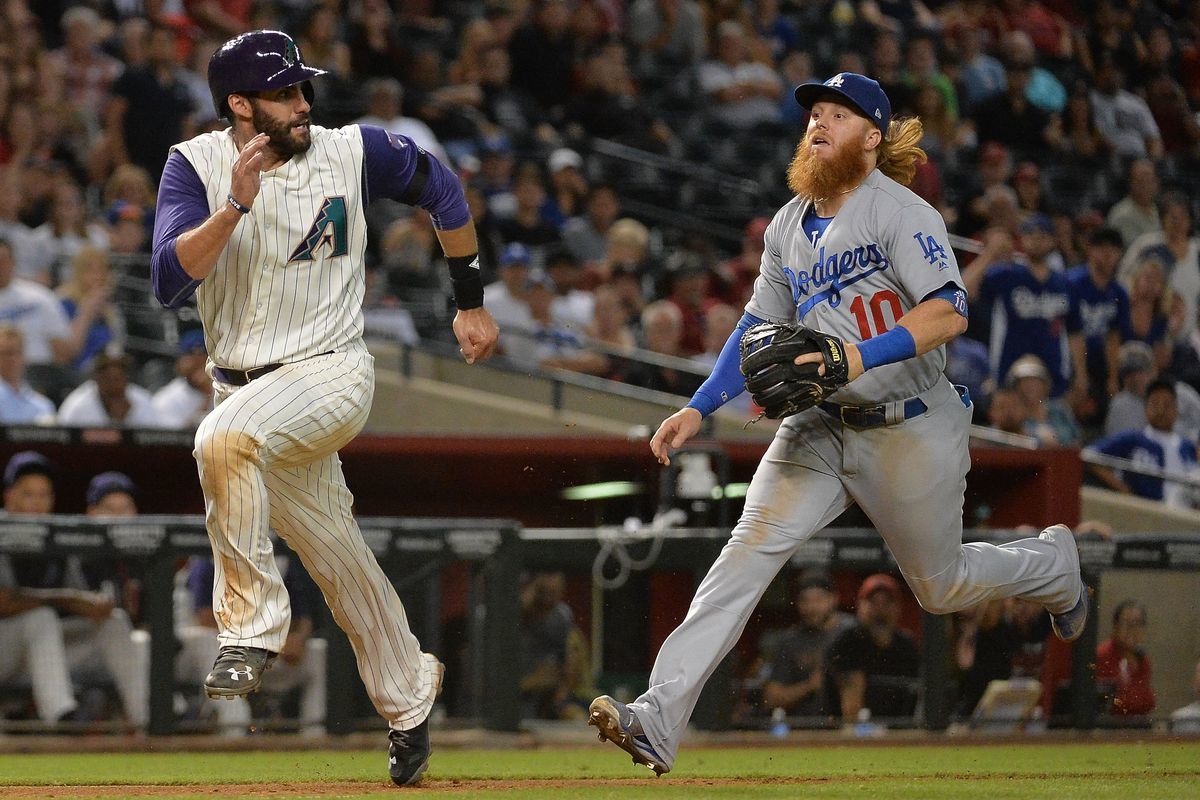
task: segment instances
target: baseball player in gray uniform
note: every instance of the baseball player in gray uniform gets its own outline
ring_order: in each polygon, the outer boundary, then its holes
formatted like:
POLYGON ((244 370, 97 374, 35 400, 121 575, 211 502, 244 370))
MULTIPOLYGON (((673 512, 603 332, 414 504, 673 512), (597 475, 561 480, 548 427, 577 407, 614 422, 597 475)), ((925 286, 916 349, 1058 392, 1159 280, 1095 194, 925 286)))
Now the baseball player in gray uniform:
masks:
MULTIPOLYGON (((738 353, 744 331, 757 323, 797 323, 840 337, 849 366, 846 385, 819 405, 786 418, 752 478, 741 519, 699 588, 683 622, 665 641, 655 661, 648 690, 628 706, 605 695, 592 702, 589 724, 658 774, 671 770, 684 729, 706 680, 735 643, 768 584, 802 543, 856 502, 882 535, 918 602, 931 613, 945 614, 993 599, 1014 596, 1036 601, 1049 609, 1056 634, 1069 641, 1081 635, 1089 606, 1073 536, 1066 526, 1052 526, 1039 536, 1000 546, 962 542, 962 512, 968 467, 969 397, 944 377, 945 344, 966 329, 966 295, 943 220, 932 207, 904 186, 912 176, 922 129, 918 119, 891 120, 889 100, 874 79, 843 72, 822 83, 801 84, 794 96, 812 115, 787 175, 796 197, 777 213, 767 229, 761 268, 743 320, 731 336, 711 374, 686 407, 666 419, 651 440, 651 450, 661 462, 698 432, 703 417, 744 390, 738 353)), ((797 356, 796 363, 822 363, 820 353, 797 356)))
POLYGON ((174 308, 196 293, 217 403, 197 428, 195 448, 215 562, 214 609, 221 648, 204 686, 211 697, 232 697, 253 692, 288 634, 291 611, 267 532, 273 528, 296 550, 352 644, 368 694, 389 725, 390 776, 398 785, 418 781, 429 761, 427 719, 441 684, 443 666, 432 654, 422 653, 397 594, 359 533, 337 452, 365 426, 374 390, 373 359, 362 344, 367 202, 389 197, 429 210, 448 262, 458 310, 452 327, 464 356, 470 364, 491 356, 499 331, 483 304, 475 231, 457 176, 406 137, 363 124, 330 130, 310 123, 311 80, 324 72, 304 64, 294 39, 278 31, 250 31, 223 44, 212 57, 207 76, 217 112, 233 126, 173 146, 161 177, 153 245, 152 278, 159 301, 174 308))

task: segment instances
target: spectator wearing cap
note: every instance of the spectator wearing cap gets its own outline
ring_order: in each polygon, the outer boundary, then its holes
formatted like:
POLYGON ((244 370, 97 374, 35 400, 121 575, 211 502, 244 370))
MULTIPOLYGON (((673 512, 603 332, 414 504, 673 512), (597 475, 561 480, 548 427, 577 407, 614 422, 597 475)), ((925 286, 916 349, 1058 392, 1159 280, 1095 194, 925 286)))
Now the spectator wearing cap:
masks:
POLYGON ((145 388, 129 382, 129 374, 133 365, 132 358, 126 354, 104 351, 94 359, 91 379, 84 382, 64 399, 59 411, 59 421, 63 426, 150 428, 161 427, 161 421, 154 407, 152 395, 145 388))
POLYGON ((1083 437, 1069 406, 1063 400, 1050 398, 1051 377, 1041 360, 1036 355, 1028 354, 1017 359, 1010 368, 1006 377, 1006 385, 1015 391, 1023 406, 1022 433, 1036 439, 1041 447, 1065 447, 1078 445, 1083 437))
MULTIPOLYGON (((61 558, 0 556, 0 630, 24 638, 29 658, 28 673, 42 720, 56 720, 77 710, 71 679, 101 678, 115 684, 128 722, 138 728, 148 721, 149 665, 143 657, 145 650, 132 648, 133 625, 125 611, 115 606, 116 587, 110 576, 94 564, 86 564, 77 556, 61 558), (31 622, 46 629, 43 633, 30 632, 31 622), (9 621, 28 613, 34 615, 9 626, 9 621), (39 643, 35 649, 28 637, 36 635, 39 643)), ((57 467, 38 452, 22 451, 11 457, 4 471, 4 511, 9 515, 45 515, 54 513, 57 467)), ((14 671, 4 669, 12 641, 0 641, 0 675, 14 676, 14 671)))
POLYGON ((452 163, 438 138, 425 122, 403 113, 403 87, 396 78, 384 77, 368 81, 365 90, 367 101, 367 113, 355 120, 355 124, 375 126, 410 139, 419 147, 432 155, 443 164, 452 163))
POLYGON ((1158 201, 1161 229, 1148 231, 1137 236, 1126 250, 1119 273, 1123 281, 1132 288, 1133 271, 1145 258, 1153 258, 1160 262, 1167 284, 1183 302, 1183 313, 1179 329, 1173 332, 1172 339, 1196 328, 1200 317, 1197 307, 1197 298, 1200 294, 1200 238, 1194 235, 1194 219, 1192 199, 1181 191, 1173 190, 1164 193, 1158 201))
POLYGON ((555 287, 555 294, 551 311, 554 324, 569 330, 578 337, 583 336, 594 320, 594 298, 590 292, 581 288, 584 276, 582 266, 573 253, 564 248, 554 248, 545 255, 545 271, 555 287))
POLYGON ((505 219, 512 216, 516 209, 516 200, 513 194, 513 181, 516 164, 511 144, 505 135, 494 134, 482 138, 478 146, 479 170, 474 182, 483 192, 492 213, 498 219, 505 219))
POLYGON ((1140 159, 1147 158, 1157 161, 1163 157, 1163 142, 1156 122, 1144 99, 1124 88, 1125 75, 1123 70, 1109 54, 1102 58, 1095 74, 1095 82, 1090 95, 1096 127, 1118 157, 1125 159, 1140 159))
POLYGON ((1046 365, 1052 379, 1051 397, 1059 397, 1067 390, 1069 376, 1066 319, 1070 307, 1067 280, 1063 274, 1052 269, 1050 259, 1055 247, 1052 221, 1043 214, 1030 217, 1021 227, 1026 254, 1026 264, 1010 261, 1002 236, 990 236, 984 250, 962 272, 964 287, 977 302, 992 309, 990 353, 992 361, 992 380, 1000 384, 1017 358, 1028 353, 1036 354, 1046 365))
POLYGON ((583 172, 584 161, 577 151, 567 148, 558 148, 550 154, 547 164, 549 176, 549 188, 547 203, 552 207, 552 211, 546 215, 547 219, 561 228, 569 218, 581 214, 589 187, 583 172))
POLYGON ((206 371, 207 361, 207 352, 202 330, 193 328, 180 336, 175 367, 177 376, 156 392, 151 400, 162 427, 180 430, 194 430, 202 419, 213 407, 213 391, 211 379, 206 371))
POLYGON ((565 224, 562 231, 562 239, 565 246, 581 264, 603 261, 607 247, 606 234, 618 218, 621 210, 619 196, 615 187, 609 184, 595 184, 590 189, 586 201, 584 214, 569 219, 565 224))
POLYGON ((586 350, 581 334, 559 323, 553 314, 553 305, 558 297, 555 282, 551 276, 542 270, 531 271, 526 279, 525 296, 531 320, 531 326, 523 336, 514 336, 506 353, 511 361, 527 368, 536 367, 542 369, 564 369, 598 375, 606 374, 610 365, 606 356, 586 350))
POLYGON ((811 569, 801 575, 793 596, 797 619, 796 624, 787 629, 776 644, 763 687, 762 703, 766 710, 783 707, 789 716, 824 717, 837 712, 837 707, 830 707, 825 687, 825 662, 831 644, 840 634, 854 626, 854 616, 838 610, 836 594, 829 574, 811 569))
POLYGON ((502 250, 498 259, 499 279, 485 287, 484 304, 502 330, 500 342, 500 350, 506 353, 508 340, 512 339, 507 334, 510 327, 524 330, 532 327, 532 319, 526 299, 526 282, 529 276, 531 256, 528 248, 520 243, 511 243, 502 250))
POLYGON ((1127 175, 1127 194, 1110 209, 1106 218, 1107 224, 1120 232, 1124 244, 1131 245, 1142 235, 1162 232, 1162 225, 1156 201, 1161 187, 1154 163, 1147 159, 1136 159, 1129 164, 1127 175))
POLYGON ((765 232, 770 222, 768 217, 757 217, 750 220, 743 229, 740 251, 732 257, 722 262, 717 266, 714 277, 718 296, 725 302, 740 308, 745 305, 753 291, 754 282, 758 277, 765 245, 765 232))
POLYGON ((890 575, 877 573, 867 577, 859 588, 856 623, 839 634, 830 645, 826 665, 826 683, 831 708, 840 715, 844 724, 852 723, 863 709, 868 709, 873 719, 912 716, 916 706, 916 687, 920 664, 920 657, 912 636, 898 626, 902 609, 902 598, 899 583, 890 575))
MULTIPOLYGON (((1136 464, 1146 464, 1183 475, 1198 475, 1196 444, 1173 431, 1178 415, 1175 386, 1171 381, 1160 379, 1149 384, 1146 393, 1145 408, 1146 424, 1142 429, 1126 430, 1092 443, 1087 449, 1101 454, 1127 459, 1136 464)), ((1108 488, 1118 492, 1162 501, 1170 508, 1190 509, 1196 507, 1194 493, 1186 485, 1166 479, 1089 464, 1088 468, 1108 488)))
POLYGON ((90 516, 109 518, 131 518, 138 514, 136 499, 137 488, 132 479, 125 473, 118 471, 107 471, 95 475, 88 484, 85 495, 86 514, 90 516))
POLYGON ((0 425, 54 424, 56 410, 52 401, 32 388, 26 379, 25 370, 24 343, 20 330, 10 323, 0 323, 0 425))
POLYGON ((66 351, 71 355, 73 369, 87 373, 95 356, 113 344, 115 338, 121 335, 124 329, 123 316, 113 298, 115 283, 107 251, 89 245, 80 249, 71 260, 69 277, 58 288, 57 293, 70 322, 66 351))
POLYGON ((1113 228, 1102 227, 1092 232, 1089 237, 1084 264, 1076 266, 1066 274, 1070 305, 1067 317, 1067 327, 1073 372, 1071 394, 1077 416, 1083 423, 1099 423, 1103 418, 1108 400, 1118 392, 1118 352, 1123 331, 1129 328, 1130 303, 1127 291, 1114 279, 1122 251, 1121 235, 1113 228))

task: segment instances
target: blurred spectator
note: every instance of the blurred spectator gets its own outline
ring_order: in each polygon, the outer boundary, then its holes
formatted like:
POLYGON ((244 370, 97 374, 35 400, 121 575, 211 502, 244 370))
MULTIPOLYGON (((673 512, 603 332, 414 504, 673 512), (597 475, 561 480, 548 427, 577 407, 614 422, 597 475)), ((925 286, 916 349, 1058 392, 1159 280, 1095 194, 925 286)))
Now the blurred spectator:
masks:
POLYGON ((1046 640, 1051 634, 1050 619, 1039 604, 1015 598, 987 602, 958 615, 954 644, 955 663, 960 672, 958 713, 969 717, 991 681, 1013 678, 1038 678, 1041 674, 1046 640))
POLYGON ((651 263, 647 252, 650 244, 648 227, 638 221, 627 217, 616 220, 608 231, 606 252, 603 261, 586 264, 580 284, 582 288, 591 288, 608 283, 619 273, 631 273, 639 282, 657 270, 657 265, 651 263))
POLYGON ((127 518, 136 516, 138 512, 136 501, 137 488, 131 478, 123 472, 115 471, 107 471, 95 475, 89 482, 85 493, 86 514, 90 516, 109 518, 127 518))
POLYGON ((552 315, 555 323, 572 331, 578 336, 584 332, 592 323, 594 316, 594 299, 590 292, 580 288, 583 277, 581 265, 571 252, 561 248, 555 248, 548 253, 545 260, 545 272, 554 284, 555 292, 552 307, 552 315))
POLYGON ((680 346, 682 355, 693 356, 705 351, 705 328, 704 317, 707 309, 712 303, 707 293, 709 275, 700 255, 681 249, 669 259, 667 276, 670 288, 666 299, 679 310, 683 324, 683 332, 680 346))
MULTIPOLYGON (((14 263, 15 276, 45 285, 51 284, 52 252, 46 241, 40 240, 33 230, 19 218, 21 200, 29 194, 25 189, 26 182, 23 171, 11 166, 0 171, 0 238, 7 242, 14 263)), ((10 108, 9 115, 11 125, 13 112, 10 108)))
POLYGON ((59 301, 49 289, 38 283, 16 276, 12 245, 0 238, 0 320, 11 322, 20 330, 24 341, 28 377, 32 385, 52 396, 61 388, 63 368, 71 359, 68 343, 69 321, 59 301))
MULTIPOLYGON (((139 728, 148 722, 149 664, 138 656, 146 651, 132 647, 133 627, 126 612, 114 604, 117 597, 116 576, 93 562, 85 566, 80 557, 8 556, 6 578, 10 608, 18 613, 44 607, 57 611, 52 625, 41 614, 36 619, 60 635, 60 641, 42 640, 45 650, 30 654, 36 661, 28 666, 36 691, 40 676, 32 675, 39 667, 58 674, 61 667, 55 662, 64 651, 72 680, 79 682, 99 678, 116 686, 128 723, 139 728)), ((57 466, 33 450, 15 453, 5 468, 4 512, 11 515, 45 515, 54 513, 57 466)), ((58 705, 60 715, 76 706, 70 686, 56 686, 52 692, 58 697, 46 698, 47 705, 58 705)))
POLYGON ((516 31, 509 43, 509 50, 512 66, 512 84, 533 98, 544 114, 562 107, 568 99, 572 81, 575 47, 574 34, 570 28, 570 6, 563 0, 531 0, 532 15, 530 19, 516 31))
POLYGON ((706 102, 708 115, 714 120, 735 130, 748 130, 767 123, 779 123, 781 119, 777 102, 784 89, 777 73, 767 65, 752 59, 748 45, 746 33, 740 22, 728 19, 717 26, 714 58, 704 61, 698 70, 698 84, 706 102))
POLYGON ((715 294, 723 301, 738 308, 743 308, 752 294, 754 283, 758 276, 765 245, 764 236, 771 219, 764 217, 755 217, 748 222, 743 230, 740 251, 735 255, 719 264, 713 276, 715 287, 715 294))
POLYGON ((192 135, 190 115, 195 111, 187 85, 179 75, 174 31, 164 26, 155 26, 151 33, 147 65, 128 67, 113 85, 113 96, 106 113, 105 130, 113 164, 131 162, 144 168, 153 175, 161 174, 170 146, 192 135))
POLYGON ((858 13, 863 22, 876 28, 898 32, 908 30, 931 30, 940 27, 937 18, 921 0, 858 0, 858 13))
POLYGON ((1085 263, 1075 267, 1066 274, 1070 306, 1066 320, 1073 372, 1071 393, 1073 403, 1080 419, 1086 423, 1102 419, 1108 400, 1118 392, 1118 350, 1121 343, 1121 332, 1129 327, 1129 298, 1124 288, 1114 280, 1122 249, 1120 234, 1114 228, 1104 227, 1092 232, 1089 237, 1085 263))
POLYGON ((520 589, 522 616, 520 649, 521 675, 520 686, 523 717, 550 719, 583 719, 586 715, 586 706, 591 696, 590 665, 585 657, 586 645, 569 606, 564 602, 565 578, 561 572, 539 572, 527 579, 520 589))
POLYGON ((66 349, 72 365, 79 372, 89 371, 93 358, 114 343, 120 344, 124 333, 124 323, 120 310, 113 299, 115 283, 106 251, 89 245, 80 249, 71 260, 69 273, 66 280, 59 286, 57 293, 70 322, 66 349))
POLYGON ((161 427, 161 421, 154 407, 152 395, 145 388, 129 382, 129 373, 134 363, 128 355, 106 351, 97 355, 93 362, 93 378, 84 382, 64 399, 59 411, 58 422, 64 426, 87 427, 129 427, 150 428, 161 427))
POLYGON ((568 219, 582 213, 588 190, 588 183, 583 174, 584 161, 577 151, 567 148, 558 148, 550 154, 547 165, 550 178, 549 195, 549 202, 553 205, 554 211, 552 222, 560 226, 568 219))
POLYGON ((528 249, 522 243, 513 243, 504 248, 498 259, 499 280, 484 287, 485 306, 501 328, 501 351, 508 352, 508 328, 527 329, 533 324, 526 298, 526 282, 528 277, 531 257, 528 249))
MULTIPOLYGON (((283 647, 269 669, 263 674, 262 689, 264 694, 275 697, 300 689, 300 734, 307 736, 323 736, 326 713, 326 640, 314 636, 313 599, 316 588, 300 566, 297 558, 281 543, 276 542, 274 557, 291 607, 291 623, 283 647)), ((217 624, 214 613, 214 568, 212 558, 195 556, 189 560, 187 583, 191 623, 175 631, 181 646, 176 668, 177 679, 201 684, 211 668, 218 651, 217 624)), ((212 701, 220 733, 228 738, 248 735, 252 709, 244 696, 212 701)))
POLYGON ((1122 716, 1151 714, 1156 705, 1155 695, 1151 683, 1151 663, 1144 649, 1147 621, 1145 607, 1133 600, 1124 600, 1114 609, 1112 636, 1097 647, 1095 666, 1095 677, 1098 689, 1106 702, 1106 712, 1122 716))
POLYGON ((1111 146, 1097 126, 1089 87, 1085 82, 1075 85, 1068 98, 1063 119, 1063 135, 1057 144, 1058 151, 1068 163, 1083 168, 1103 169, 1111 152, 1111 146))
POLYGON ((1124 70, 1111 58, 1104 58, 1095 76, 1095 84, 1090 96, 1096 126, 1101 135, 1107 140, 1115 154, 1120 157, 1136 159, 1147 158, 1157 160, 1163 157, 1163 145, 1159 129, 1149 108, 1142 98, 1124 89, 1124 70))
POLYGON ((54 192, 47 221, 32 232, 39 248, 44 248, 55 269, 59 270, 85 246, 105 248, 108 243, 107 233, 102 225, 87 221, 82 192, 77 184, 69 180, 59 182, 54 192))
POLYGON ((56 410, 52 401, 32 388, 26 380, 23 338, 18 328, 4 321, 0 326, 0 425, 54 424, 56 410))
POLYGON ((958 38, 960 62, 958 74, 958 89, 968 116, 981 101, 1004 90, 1007 83, 1006 73, 1000 61, 988 53, 986 47, 986 31, 972 26, 964 31, 958 38))
POLYGON ((1106 438, 1125 431, 1141 429, 1145 424, 1145 394, 1150 383, 1157 375, 1152 348, 1144 342, 1132 341, 1121 344, 1118 356, 1118 369, 1119 391, 1110 401, 1104 424, 1103 432, 1106 438))
POLYGON ((1156 203, 1159 191, 1159 182, 1154 163, 1145 159, 1137 159, 1130 163, 1127 175, 1128 194, 1114 205, 1108 212, 1107 223, 1119 231, 1125 244, 1130 245, 1144 234, 1161 232, 1162 228, 1156 203))
POLYGON ((122 63, 104 52, 100 45, 104 28, 99 15, 93 9, 83 5, 75 5, 65 11, 59 21, 64 35, 63 47, 46 53, 47 67, 61 75, 67 99, 74 109, 85 114, 89 128, 94 130, 99 127, 114 82, 122 72, 122 63))
POLYGON ((654 152, 664 152, 673 138, 672 132, 639 97, 639 90, 628 68, 625 49, 621 41, 611 41, 589 53, 583 63, 580 89, 571 97, 565 112, 569 133, 608 139, 633 147, 654 152))
POLYGON ((367 103, 367 113, 355 120, 356 124, 372 125, 410 138, 421 148, 432 155, 443 164, 452 164, 442 145, 428 125, 414 117, 403 114, 403 88, 399 81, 393 78, 378 78, 368 82, 366 87, 367 103))
POLYGON ((1048 147, 1054 147, 1061 133, 1056 116, 1043 110, 1029 100, 1027 95, 1035 63, 1027 55, 1019 56, 1008 55, 1006 59, 1007 89, 980 102, 975 108, 972 115, 980 144, 995 142, 1005 145, 1022 158, 1036 159, 1048 147))
POLYGON ((938 62, 938 51, 933 37, 922 32, 909 37, 907 44, 905 80, 918 95, 922 87, 932 87, 941 99, 940 108, 931 106, 930 111, 941 111, 940 115, 951 125, 957 124, 959 116, 958 100, 954 85, 941 69, 938 62))
POLYGON ((1170 315, 1173 304, 1178 303, 1182 308, 1183 302, 1176 292, 1167 287, 1162 264, 1155 256, 1145 256, 1135 265, 1130 281, 1130 311, 1127 328, 1122 332, 1123 341, 1144 343, 1150 347, 1154 355, 1154 364, 1158 370, 1165 370, 1171 362, 1172 348, 1169 333, 1170 315))
MULTIPOLYGON (((641 312, 641 325, 645 349, 657 354, 682 358, 683 319, 678 307, 665 299, 649 303, 641 312)), ((701 375, 646 363, 639 362, 630 366, 622 377, 623 381, 632 385, 685 397, 690 397, 704 380, 701 375)))
MULTIPOLYGON (((906 80, 903 69, 903 52, 900 33, 887 29, 881 29, 874 35, 871 57, 870 75, 877 80, 889 99, 894 117, 914 111, 914 92, 906 80)), ((838 71, 852 71, 861 74, 867 73, 866 67, 860 63, 861 69, 850 69, 846 64, 838 64, 838 71)))
POLYGON ((1131 241, 1121 264, 1121 276, 1132 287, 1133 271, 1145 258, 1154 258, 1159 262, 1168 285, 1183 302, 1182 331, 1195 329, 1198 322, 1197 297, 1200 293, 1200 239, 1193 234, 1192 200, 1180 191, 1167 191, 1158 200, 1159 217, 1162 227, 1140 234, 1131 241))
POLYGON ((119 199, 109 208, 106 218, 109 225, 108 236, 110 256, 135 256, 147 253, 149 245, 149 231, 152 224, 152 213, 145 208, 119 199))
POLYGON ((1051 377, 1040 359, 1036 355, 1028 354, 1017 359, 1007 373, 1006 384, 1015 390, 1024 407, 1023 433, 1036 439, 1041 447, 1068 447, 1080 444, 1083 436, 1069 406, 1060 399, 1050 398, 1051 377))
POLYGON ((522 139, 528 137, 531 129, 541 117, 532 107, 532 102, 527 95, 514 87, 511 82, 511 61, 508 50, 501 44, 494 44, 485 48, 479 55, 479 67, 478 88, 480 92, 480 112, 489 123, 506 131, 515 138, 522 139))
POLYGON ((876 573, 865 579, 858 592, 857 622, 834 639, 827 653, 826 684, 831 708, 838 710, 844 724, 850 724, 858 718, 861 709, 868 709, 872 718, 908 717, 915 712, 917 697, 916 687, 920 664, 920 657, 912 636, 898 627, 901 610, 901 592, 899 583, 888 574, 876 573))
POLYGON ((1196 147, 1200 140, 1200 123, 1191 109, 1183 89, 1168 70, 1161 70, 1153 73, 1146 87, 1146 103, 1160 132, 1164 154, 1169 158, 1186 158, 1195 155, 1196 147))
MULTIPOLYGON (((356 75, 364 77, 384 77, 401 78, 410 60, 410 54, 400 34, 390 3, 386 0, 362 0, 346 22, 347 28, 346 37, 349 49, 352 69, 356 75)), ((221 35, 221 41, 228 37, 221 35)))
MULTIPOLYGON (((1147 423, 1143 429, 1126 430, 1093 443, 1087 448, 1106 455, 1127 459, 1135 464, 1150 465, 1165 470, 1185 475, 1198 474, 1196 445, 1173 431, 1178 416, 1175 386, 1169 381, 1160 379, 1150 384, 1146 391, 1145 412, 1147 423)), ((1118 471, 1091 463, 1088 468, 1109 488, 1115 491, 1161 501, 1171 508, 1193 508, 1192 491, 1183 484, 1134 472, 1118 471)))
POLYGON ((636 345, 636 337, 629 323, 629 312, 622 303, 617 290, 609 285, 600 285, 593 291, 594 303, 594 313, 593 322, 587 332, 591 339, 623 354, 632 350, 636 345))
POLYGON ((535 163, 527 162, 519 168, 512 189, 515 205, 514 213, 509 217, 498 220, 497 229, 504 243, 521 243, 530 248, 535 264, 543 264, 546 247, 559 242, 560 236, 557 226, 548 221, 543 214, 547 191, 539 169, 535 163))
POLYGON ((525 368, 565 369, 599 375, 607 374, 609 363, 607 357, 586 350, 582 338, 582 328, 579 334, 555 320, 552 310, 556 295, 554 280, 540 269, 529 273, 525 283, 525 301, 529 309, 530 323, 524 330, 514 324, 511 336, 504 342, 505 354, 511 362, 525 368))
POLYGON ((620 214, 620 199, 615 187, 608 184, 594 184, 588 193, 584 214, 569 219, 563 227, 562 238, 567 249, 583 264, 603 261, 607 248, 607 233, 620 214))
POLYGON ((480 161, 479 172, 475 182, 487 199, 489 209, 499 220, 511 217, 516 211, 516 200, 512 193, 515 162, 511 144, 505 136, 487 136, 479 144, 478 152, 480 161))
POLYGON ((779 0, 756 0, 753 4, 752 17, 753 32, 768 46, 771 57, 775 63, 779 63, 790 53, 798 49, 801 41, 800 30, 789 16, 781 13, 779 0))
POLYGON ((1141 62, 1146 51, 1140 39, 1130 26, 1122 25, 1122 16, 1120 6, 1112 0, 1099 0, 1094 5, 1085 25, 1078 27, 1075 32, 1076 43, 1075 50, 1076 58, 1088 73, 1095 75, 1106 60, 1129 65, 1141 62))
POLYGON ((989 225, 989 215, 987 205, 987 193, 991 188, 1007 186, 1012 170, 1012 160, 1008 149, 996 142, 989 142, 980 147, 978 167, 977 171, 969 174, 961 195, 964 201, 957 215, 957 231, 963 235, 976 236, 989 225))
POLYGON ((1067 388, 1070 365, 1066 357, 1067 346, 1065 324, 1069 306, 1068 286, 1065 276, 1052 270, 1047 260, 1055 248, 1051 221, 1044 215, 1035 215, 1022 225, 1027 261, 1026 265, 1008 259, 1010 246, 1004 234, 991 231, 986 238, 984 250, 961 272, 968 295, 993 308, 990 351, 993 368, 992 377, 998 384, 1017 358, 1027 353, 1039 356, 1049 371, 1052 379, 1051 397, 1060 397, 1067 388))
POLYGON ((823 717, 836 713, 837 708, 830 706, 825 684, 825 664, 830 645, 841 634, 854 626, 854 616, 837 610, 837 597, 828 574, 810 570, 800 577, 794 598, 798 622, 787 629, 774 654, 763 689, 762 701, 766 709, 784 708, 790 716, 823 717))
POLYGON ((706 44, 703 22, 704 10, 696 0, 633 0, 629 7, 627 30, 636 55, 635 70, 641 78, 664 85, 670 77, 681 73, 685 75, 698 64, 705 54, 706 44))
POLYGON ((1016 170, 1013 177, 1013 186, 1017 194, 1019 209, 1023 214, 1044 213, 1050 213, 1052 209, 1045 194, 1040 171, 1036 164, 1027 161, 1022 163, 1016 170))
POLYGON ((1193 680, 1193 686, 1195 701, 1172 712, 1170 716, 1171 732, 1176 733, 1193 734, 1200 733, 1200 662, 1197 662, 1193 680))
POLYGON ((180 336, 176 361, 176 377, 156 392, 151 399, 161 427, 183 430, 194 430, 213 406, 213 392, 212 381, 206 370, 207 354, 203 333, 200 329, 191 329, 180 336))
POLYGON ((989 399, 987 414, 988 425, 996 430, 1010 434, 1027 435, 1026 423, 1027 419, 1027 412, 1024 401, 1014 388, 1006 386, 998 386, 992 393, 989 399))
POLYGON ((1031 70, 1026 95, 1030 102, 1042 110, 1055 115, 1064 110, 1067 99, 1067 91, 1052 71, 1037 65, 1038 55, 1033 39, 1024 30, 1015 30, 1005 36, 1003 45, 1006 58, 1013 63, 1030 63, 1034 65, 1031 70))
POLYGON ((191 21, 200 27, 205 33, 215 35, 224 40, 251 29, 249 24, 252 4, 243 0, 183 0, 184 9, 191 21))

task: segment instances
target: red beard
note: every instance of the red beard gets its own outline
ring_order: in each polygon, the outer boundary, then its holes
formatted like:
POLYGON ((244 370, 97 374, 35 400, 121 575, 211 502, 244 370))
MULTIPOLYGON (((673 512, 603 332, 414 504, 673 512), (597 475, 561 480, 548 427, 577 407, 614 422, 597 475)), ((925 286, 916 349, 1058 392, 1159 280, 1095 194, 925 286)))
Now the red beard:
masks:
POLYGON ((868 170, 867 154, 860 146, 852 142, 839 146, 830 160, 824 160, 815 156, 807 133, 798 144, 787 173, 788 186, 796 195, 812 199, 828 199, 847 189, 857 186, 866 175, 868 170))

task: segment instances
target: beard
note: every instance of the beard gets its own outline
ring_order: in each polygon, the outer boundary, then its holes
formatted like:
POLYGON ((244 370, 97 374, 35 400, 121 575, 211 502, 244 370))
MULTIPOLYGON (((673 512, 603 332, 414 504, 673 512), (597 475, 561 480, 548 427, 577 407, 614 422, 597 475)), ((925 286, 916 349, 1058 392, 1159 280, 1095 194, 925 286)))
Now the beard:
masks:
POLYGON ((856 142, 849 142, 839 146, 830 159, 823 159, 815 154, 807 134, 799 142, 787 172, 788 187, 798 196, 813 199, 829 199, 843 190, 857 185, 865 176, 868 170, 867 155, 856 142))
POLYGON ((311 145, 311 131, 298 128, 295 125, 310 123, 310 117, 306 114, 295 123, 281 121, 269 116, 255 101, 252 105, 252 124, 257 132, 267 134, 269 138, 269 147, 283 160, 289 159, 293 156, 307 151, 311 145))

